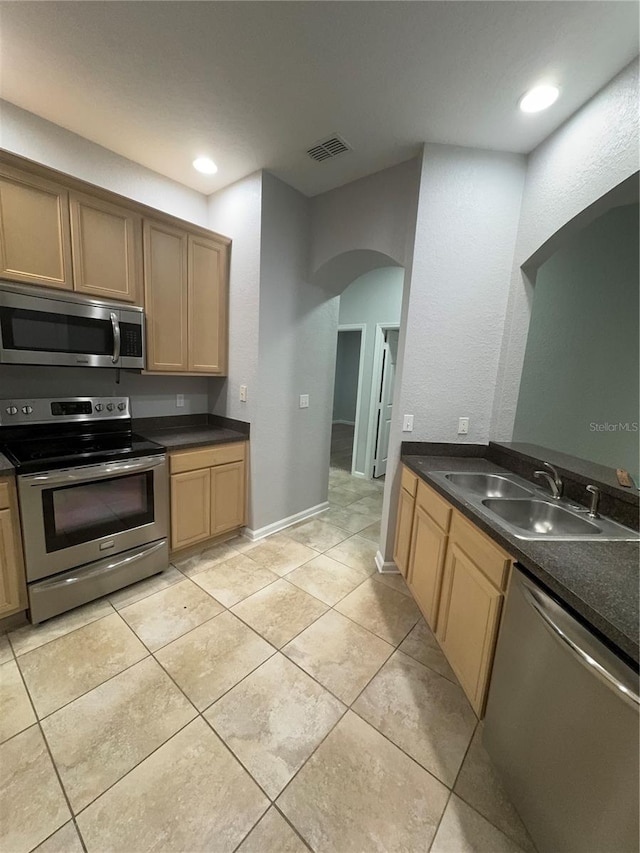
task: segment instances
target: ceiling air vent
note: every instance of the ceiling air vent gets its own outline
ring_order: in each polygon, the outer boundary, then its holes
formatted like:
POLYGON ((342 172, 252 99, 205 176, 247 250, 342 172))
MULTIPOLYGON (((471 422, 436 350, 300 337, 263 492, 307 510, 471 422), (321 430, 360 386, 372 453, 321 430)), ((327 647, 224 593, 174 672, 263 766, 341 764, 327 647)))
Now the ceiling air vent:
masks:
POLYGON ((307 150, 308 155, 317 162, 321 162, 328 159, 334 158, 350 150, 350 146, 340 137, 335 135, 324 140, 318 142, 307 150))

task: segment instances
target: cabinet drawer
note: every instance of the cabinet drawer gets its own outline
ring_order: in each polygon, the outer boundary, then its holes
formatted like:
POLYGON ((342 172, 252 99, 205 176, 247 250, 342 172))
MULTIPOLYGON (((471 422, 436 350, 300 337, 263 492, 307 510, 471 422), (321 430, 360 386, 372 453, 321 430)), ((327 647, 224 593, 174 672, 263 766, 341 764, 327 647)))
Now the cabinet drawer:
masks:
POLYGON ((245 457, 245 442, 215 446, 175 452, 170 454, 170 470, 172 474, 213 467, 234 462, 243 461, 245 457))
POLYGON ((6 482, 0 482, 0 509, 5 509, 9 507, 9 495, 10 497, 9 488, 9 484, 6 482))
POLYGON ((446 532, 449 528, 451 519, 452 509, 451 505, 422 481, 418 481, 416 503, 446 532))
POLYGON ((509 570, 512 558, 463 516, 455 510, 451 524, 450 539, 457 544, 496 587, 502 590, 506 589, 509 570))
POLYGON ((409 493, 413 497, 415 497, 417 488, 418 478, 414 473, 404 466, 402 467, 401 487, 409 493))

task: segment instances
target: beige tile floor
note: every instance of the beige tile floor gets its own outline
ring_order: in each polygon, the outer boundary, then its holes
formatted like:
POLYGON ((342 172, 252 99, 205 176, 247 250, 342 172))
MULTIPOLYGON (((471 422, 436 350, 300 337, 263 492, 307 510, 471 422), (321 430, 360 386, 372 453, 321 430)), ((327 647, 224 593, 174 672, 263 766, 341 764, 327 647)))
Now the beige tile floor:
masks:
POLYGON ((0 638, 0 850, 4 853, 71 853, 218 852, 261 853, 358 853, 402 851, 426 853, 515 853, 535 850, 480 744, 481 729, 435 640, 399 576, 381 576, 374 570, 383 484, 353 479, 348 472, 335 467, 330 474, 330 512, 256 544, 239 538, 177 563, 162 574, 36 627, 27 626, 0 638))

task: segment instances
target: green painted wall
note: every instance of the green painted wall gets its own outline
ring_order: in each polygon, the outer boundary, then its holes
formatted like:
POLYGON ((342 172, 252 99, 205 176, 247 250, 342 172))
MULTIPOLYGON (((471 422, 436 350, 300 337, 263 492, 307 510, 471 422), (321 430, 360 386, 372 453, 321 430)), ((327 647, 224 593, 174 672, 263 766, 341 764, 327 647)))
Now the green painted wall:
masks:
POLYGON ((540 267, 537 276, 514 430, 514 440, 531 442, 610 466, 627 468, 638 482, 639 466, 639 314, 639 207, 634 204, 614 208, 589 225, 540 267), (619 424, 629 424, 629 431, 620 428, 619 424))

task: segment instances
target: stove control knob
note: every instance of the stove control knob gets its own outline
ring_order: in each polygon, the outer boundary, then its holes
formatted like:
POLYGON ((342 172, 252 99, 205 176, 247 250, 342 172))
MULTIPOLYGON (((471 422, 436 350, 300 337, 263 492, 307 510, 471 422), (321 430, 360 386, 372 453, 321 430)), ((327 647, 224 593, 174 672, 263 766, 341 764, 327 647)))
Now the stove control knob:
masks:
POLYGON ((116 406, 112 403, 108 403, 106 407, 108 411, 113 411, 115 407, 116 406))
POLYGON ((94 408, 96 412, 102 412, 104 408, 104 405, 100 403, 97 403, 94 408))
POLYGON ((31 414, 33 412, 33 408, 31 406, 27 405, 22 407, 22 412, 27 415, 31 414))
POLYGON ((124 411, 126 408, 126 403, 124 402, 120 402, 117 407, 119 411, 124 411))
POLYGON ((10 415, 16 415, 18 412, 18 408, 15 406, 10 406, 6 408, 6 412, 10 415))

